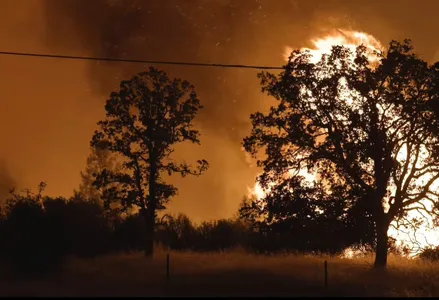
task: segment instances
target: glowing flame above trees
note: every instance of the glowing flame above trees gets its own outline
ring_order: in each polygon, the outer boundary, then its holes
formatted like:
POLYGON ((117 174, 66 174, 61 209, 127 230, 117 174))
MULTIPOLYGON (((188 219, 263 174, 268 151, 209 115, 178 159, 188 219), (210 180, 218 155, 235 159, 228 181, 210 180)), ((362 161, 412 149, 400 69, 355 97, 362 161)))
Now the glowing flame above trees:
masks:
MULTIPOLYGON (((300 50, 307 50, 312 55, 309 62, 315 63, 319 62, 324 54, 329 54, 331 51, 333 46, 341 45, 348 48, 354 53, 355 53, 357 46, 362 45, 366 46, 370 53, 369 59, 372 63, 379 59, 372 53, 375 51, 380 51, 384 49, 380 42, 376 40, 373 36, 362 32, 338 30, 335 30, 334 33, 325 37, 312 40, 313 48, 303 48, 300 50)), ((284 58, 287 62, 290 55, 293 50, 291 47, 286 47, 284 58)))
MULTIPOLYGON (((434 221, 432 216, 416 208, 421 207, 427 210, 432 210, 433 200, 429 201, 426 199, 410 206, 412 210, 408 210, 405 223, 392 222, 388 232, 389 236, 396 240, 396 246, 405 251, 408 256, 412 257, 419 253, 423 248, 431 246, 439 246, 439 230, 434 228, 434 221)), ((330 54, 333 46, 343 46, 355 53, 357 46, 361 45, 365 46, 368 54, 368 59, 371 64, 379 61, 379 56, 376 55, 376 51, 380 52, 385 49, 380 42, 370 35, 362 32, 336 30, 334 33, 324 37, 312 40, 313 48, 303 48, 300 50, 307 50, 311 55, 309 62, 314 63, 319 62, 324 54, 330 54)), ((426 148, 421 146, 418 147, 419 155, 415 162, 409 152, 415 149, 408 149, 409 145, 405 144, 400 148, 396 158, 399 163, 403 164, 408 160, 413 168, 421 170, 425 167, 425 161, 428 160, 429 154, 426 148)), ((428 172, 422 176, 419 176, 415 182, 411 183, 418 187, 421 187, 431 180, 430 191, 436 191, 439 190, 439 180, 434 180, 433 175, 428 172)), ((258 181, 250 191, 250 195, 259 200, 263 199, 264 197, 275 184, 268 184, 268 189, 264 190, 258 181)), ((310 174, 304 169, 300 169, 300 175, 304 176, 306 180, 311 182, 316 178, 314 174, 310 174)), ((389 185, 390 194, 394 196, 396 189, 396 184, 391 181, 389 185)), ((344 252, 346 257, 354 257, 356 252, 352 249, 348 249, 344 252)), ((287 61, 293 49, 287 47, 284 57, 287 61)), ((340 86, 347 91, 342 93, 348 97, 350 92, 346 87, 340 86)), ((435 197, 439 196, 433 192, 429 196, 435 197)), ((388 202, 383 205, 388 210, 388 202)), ((390 197, 385 200, 390 202, 390 197)))

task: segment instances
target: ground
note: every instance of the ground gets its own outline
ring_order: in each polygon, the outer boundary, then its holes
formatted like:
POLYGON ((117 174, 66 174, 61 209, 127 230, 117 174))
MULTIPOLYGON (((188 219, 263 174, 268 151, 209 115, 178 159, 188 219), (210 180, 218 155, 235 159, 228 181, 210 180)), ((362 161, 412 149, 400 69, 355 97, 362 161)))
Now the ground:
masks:
POLYGON ((390 257, 388 270, 382 271, 371 270, 372 257, 349 259, 334 258, 319 256, 302 256, 290 255, 264 256, 250 255, 240 251, 211 254, 183 253, 170 252, 170 279, 166 280, 166 251, 159 250, 153 259, 148 261, 141 253, 118 255, 110 255, 87 260, 81 259, 70 259, 62 273, 49 279, 18 281, 9 280, 0 282, 0 296, 411 296, 439 296, 439 280, 438 264, 395 257, 390 257), (324 260, 328 260, 328 287, 325 289, 324 260))

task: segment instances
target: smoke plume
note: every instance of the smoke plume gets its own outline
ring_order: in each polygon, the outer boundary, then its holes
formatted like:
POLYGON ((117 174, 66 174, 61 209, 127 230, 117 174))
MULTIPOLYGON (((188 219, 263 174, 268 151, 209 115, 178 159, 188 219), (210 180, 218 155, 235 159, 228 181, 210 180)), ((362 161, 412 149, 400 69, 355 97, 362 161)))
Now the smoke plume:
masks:
MULTIPOLYGON (((77 0, 44 0, 45 44, 52 53, 135 59, 269 65, 281 65, 283 61, 283 52, 286 45, 297 48, 309 45, 310 38, 337 27, 368 32, 386 44, 390 39, 400 39, 417 35, 414 43, 423 49, 427 49, 438 25, 434 13, 438 5, 436 1, 424 1, 421 8, 418 1, 392 1, 290 0, 77 0), (411 22, 415 14, 417 22, 411 22)), ((205 108, 198 118, 198 124, 202 134, 202 146, 190 150, 191 156, 209 159, 212 168, 201 178, 189 179, 179 182, 180 194, 174 205, 180 210, 190 211, 202 219, 232 214, 243 195, 247 192, 246 185, 252 185, 256 171, 249 166, 239 144, 249 129, 249 113, 267 108, 266 98, 261 94, 256 71, 249 70, 171 66, 158 66, 171 76, 189 80, 196 88, 205 108)), ((122 79, 128 79, 147 67, 140 64, 90 62, 87 66, 87 79, 103 109, 103 101, 122 79)), ((432 57, 434 50, 424 50, 425 55, 432 57)))
POLYGON ((0 203, 1 205, 8 196, 9 196, 9 192, 11 188, 15 188, 16 186, 16 182, 7 166, 5 161, 1 159, 0 160, 0 203))

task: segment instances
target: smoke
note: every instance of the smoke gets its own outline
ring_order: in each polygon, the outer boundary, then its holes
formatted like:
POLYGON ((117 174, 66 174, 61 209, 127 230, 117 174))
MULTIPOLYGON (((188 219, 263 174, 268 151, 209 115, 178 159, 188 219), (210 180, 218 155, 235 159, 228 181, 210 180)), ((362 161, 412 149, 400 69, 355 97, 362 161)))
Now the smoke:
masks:
MULTIPOLYGON (((286 44, 296 48, 307 46, 311 38, 335 27, 364 31, 372 34, 385 43, 389 40, 408 37, 419 28, 433 36, 435 26, 421 22, 434 22, 438 18, 426 16, 435 12, 433 0, 420 9, 414 1, 404 0, 397 2, 368 1, 314 0, 139 0, 43 0, 45 25, 44 43, 52 53, 133 59, 274 65, 283 65, 283 52, 286 44), (417 22, 406 22, 414 11, 425 16, 417 22)), ((246 185, 251 186, 257 171, 249 167, 249 161, 241 150, 241 140, 250 130, 249 114, 267 107, 266 97, 261 94, 256 71, 249 70, 171 66, 157 65, 171 76, 187 79, 195 86, 205 108, 197 120, 201 133, 202 146, 188 150, 194 158, 207 158, 212 167, 203 177, 178 181, 180 195, 175 204, 178 210, 194 214, 200 219, 230 215, 246 192, 246 185)), ((87 66, 87 79, 100 106, 111 91, 116 89, 121 79, 128 79, 147 67, 139 64, 100 62, 90 62, 87 66)), ((430 42, 427 34, 415 41, 422 46, 430 42)), ((86 112, 80 117, 85 118, 86 112)))
MULTIPOLYGON (((102 57, 148 59, 157 60, 278 65, 282 64, 282 57, 275 52, 282 53, 282 38, 269 30, 270 21, 275 26, 285 22, 277 10, 283 7, 293 13, 295 9, 286 2, 272 10, 267 1, 195 0, 186 1, 176 0, 158 1, 112 0, 46 0, 45 10, 46 30, 45 41, 53 53, 79 54, 102 57)), ((244 155, 240 150, 240 142, 249 130, 249 114, 263 106, 263 97, 258 86, 257 71, 247 70, 159 66, 171 76, 189 80, 194 85, 205 108, 198 118, 197 122, 202 134, 202 147, 188 149, 197 158, 207 158, 212 168, 201 178, 177 180, 180 191, 179 199, 174 203, 179 209, 201 217, 206 217, 212 213, 217 215, 230 215, 246 192, 246 188, 254 179, 255 171, 249 168, 244 155)), ((136 73, 144 70, 145 66, 139 64, 97 63, 88 64, 88 78, 98 99, 104 99, 112 90, 116 89, 120 80, 130 78, 136 73)), ((280 34, 288 34, 286 27, 280 34)), ((187 160, 186 152, 180 155, 187 160)))
MULTIPOLYGON (((334 9, 330 6, 338 1, 319 1, 315 3, 320 10, 316 12, 315 5, 311 5, 306 1, 277 0, 275 7, 270 0, 245 1, 221 0, 153 0, 149 1, 135 0, 45 0, 46 42, 53 52, 73 54, 80 53, 102 57, 149 59, 155 60, 234 63, 269 65, 281 65, 284 46, 292 40, 305 41, 316 28, 329 27, 337 23, 347 23, 342 12, 333 12, 331 20, 322 20, 320 14, 334 9), (320 20, 320 24, 316 27, 316 20, 320 20)), ((249 128, 248 115, 261 107, 261 96, 255 71, 234 70, 224 69, 159 66, 173 77, 180 77, 191 81, 197 89, 205 108, 200 118, 204 126, 219 132, 239 143, 243 135, 249 128)), ((88 73, 90 82, 97 95, 105 97, 116 88, 121 79, 127 79, 146 68, 138 64, 94 62, 89 64, 88 73)))
POLYGON ((7 166, 6 161, 2 159, 0 159, 0 204, 3 204, 4 200, 8 197, 10 189, 15 188, 17 183, 16 182, 7 166))

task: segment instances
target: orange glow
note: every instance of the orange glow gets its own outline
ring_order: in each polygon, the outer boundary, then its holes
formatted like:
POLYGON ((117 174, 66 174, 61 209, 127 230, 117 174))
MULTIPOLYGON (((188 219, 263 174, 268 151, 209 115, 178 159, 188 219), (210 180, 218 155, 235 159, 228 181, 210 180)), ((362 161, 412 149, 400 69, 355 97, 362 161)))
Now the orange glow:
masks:
MULTIPOLYGON (((398 229, 395 221, 392 223, 388 232, 390 237, 395 238, 397 247, 408 250, 408 256, 413 257, 420 253, 423 248, 430 246, 439 246, 439 232, 434 230, 432 217, 425 213, 423 214, 415 210, 408 212, 408 220, 416 218, 422 220, 421 227, 416 229, 399 226, 398 229)), ((366 33, 346 30, 335 30, 332 34, 312 40, 313 49, 303 48, 300 50, 307 50, 311 55, 310 62, 315 63, 321 60, 323 54, 329 54, 333 46, 342 45, 354 52, 357 46, 364 45, 369 51, 369 61, 373 63, 378 61, 378 57, 374 55, 374 51, 379 51, 384 49, 380 42, 372 36, 366 33)), ((263 189, 257 181, 253 188, 249 188, 250 195, 254 196, 258 199, 262 199, 268 191, 263 189)), ((357 249, 349 248, 344 251, 342 257, 351 258, 360 255, 364 249, 357 249)), ((407 156, 407 151, 403 146, 397 156, 398 161, 404 160, 407 156)), ((315 174, 310 174, 305 170, 300 170, 301 175, 306 175, 305 178, 312 182, 315 174)), ((419 178, 416 184, 421 184, 431 178, 431 173, 419 178)), ((428 157, 427 151, 421 147, 421 153, 419 162, 424 160, 422 158, 428 157)), ((286 47, 284 58, 288 61, 292 48, 286 47)), ((437 181, 431 186, 431 190, 439 189, 439 181, 437 181)), ((392 194, 396 191, 392 182, 389 187, 392 194)), ((423 203, 427 208, 431 209, 431 204, 428 202, 423 203)), ((388 209, 386 202, 383 208, 388 209)), ((275 185, 273 184, 268 187, 275 185)))
MULTIPOLYGON (((373 36, 363 32, 350 31, 337 29, 334 33, 322 38, 318 38, 311 41, 314 46, 312 49, 308 48, 303 48, 300 50, 308 50, 311 55, 310 62, 315 63, 321 60, 323 54, 329 54, 333 46, 342 45, 355 52, 357 46, 362 45, 366 46, 370 50, 371 54, 369 58, 371 62, 378 60, 373 56, 372 52, 382 50, 383 48, 380 42, 376 40, 373 36)), ((293 49, 287 46, 285 49, 284 59, 288 61, 288 59, 293 49)))

